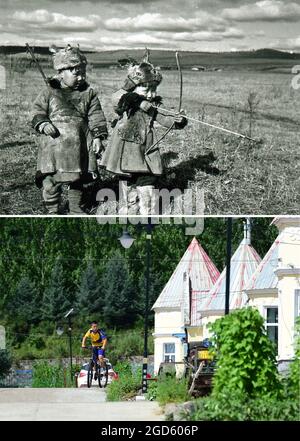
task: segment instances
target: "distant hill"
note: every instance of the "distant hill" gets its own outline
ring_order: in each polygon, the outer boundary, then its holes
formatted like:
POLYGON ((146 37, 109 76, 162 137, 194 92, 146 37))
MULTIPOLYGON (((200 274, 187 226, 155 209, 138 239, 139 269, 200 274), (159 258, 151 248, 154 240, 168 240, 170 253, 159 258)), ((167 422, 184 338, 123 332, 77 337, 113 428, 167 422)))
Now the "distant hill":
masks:
MULTIPOLYGON (((264 48, 260 50, 228 52, 198 52, 184 51, 180 52, 181 66, 186 69, 190 69, 196 66, 201 66, 205 69, 239 69, 272 70, 284 69, 288 71, 295 63, 300 61, 300 53, 292 53, 271 49, 264 48)), ((87 55, 88 61, 96 67, 108 67, 119 66, 118 61, 127 58, 131 58, 139 61, 144 57, 145 49, 123 49, 121 50, 113 50, 98 52, 88 51, 84 51, 87 55)), ((175 51, 167 50, 151 50, 150 55, 151 61, 156 65, 160 66, 164 69, 171 69, 176 68, 175 51)), ((9 56, 9 55, 23 58, 22 55, 26 53, 26 48, 19 46, 0 46, 0 55, 9 56)), ((35 54, 40 55, 42 62, 50 58, 50 53, 48 47, 37 47, 34 48, 35 54)))

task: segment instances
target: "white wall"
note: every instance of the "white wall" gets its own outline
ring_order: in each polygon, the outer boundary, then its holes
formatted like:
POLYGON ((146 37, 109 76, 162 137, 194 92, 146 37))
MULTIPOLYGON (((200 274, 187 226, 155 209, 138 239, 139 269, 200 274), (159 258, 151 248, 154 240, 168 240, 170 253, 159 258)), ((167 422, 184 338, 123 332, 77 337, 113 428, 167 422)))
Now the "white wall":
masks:
POLYGON ((184 357, 183 346, 180 339, 172 336, 172 335, 176 333, 180 333, 184 332, 184 324, 182 318, 182 313, 180 309, 166 309, 161 308, 155 310, 155 328, 153 336, 154 336, 154 371, 156 375, 159 369, 160 363, 164 361, 164 343, 175 343, 175 362, 182 362, 184 357))
POLYGON ((225 314, 219 315, 209 315, 205 316, 202 318, 203 332, 203 339, 210 338, 211 335, 207 327, 209 323, 213 323, 214 322, 218 319, 224 315, 225 314))
POLYGON ((279 324, 278 333, 278 338, 279 342, 278 349, 278 361, 289 360, 294 357, 294 333, 296 313, 295 308, 295 291, 300 288, 300 217, 290 218, 278 218, 273 222, 278 228, 281 233, 278 251, 278 268, 274 271, 278 278, 278 320, 279 324))
POLYGON ((247 291, 248 298, 249 296, 249 301, 248 305, 254 307, 256 307, 262 316, 265 317, 265 309, 268 307, 278 307, 278 297, 277 290, 264 290, 264 293, 261 292, 256 294, 254 290, 250 293, 251 292, 247 291))
MULTIPOLYGON (((294 356, 295 324, 296 313, 295 308, 295 290, 300 288, 297 282, 297 276, 285 274, 283 270, 278 270, 277 273, 279 279, 278 302, 279 300, 278 315, 279 328, 278 331, 278 357, 279 361, 292 359, 294 356)), ((298 276, 300 276, 300 270, 298 276)))

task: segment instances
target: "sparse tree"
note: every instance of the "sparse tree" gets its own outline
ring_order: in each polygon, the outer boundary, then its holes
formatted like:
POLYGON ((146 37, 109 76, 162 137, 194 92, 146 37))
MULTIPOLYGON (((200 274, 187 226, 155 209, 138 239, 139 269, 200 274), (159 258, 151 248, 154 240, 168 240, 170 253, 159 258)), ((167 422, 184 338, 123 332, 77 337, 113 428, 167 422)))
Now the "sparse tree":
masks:
POLYGON ((105 305, 103 309, 103 318, 106 324, 110 326, 125 327, 130 327, 135 323, 137 316, 137 293, 126 261, 122 255, 117 251, 114 256, 108 261, 105 272, 102 279, 103 292, 105 296, 105 305))
POLYGON ((43 300, 42 310, 44 319, 56 322, 56 321, 60 320, 67 311, 71 306, 71 296, 68 290, 65 285, 65 281, 64 272, 61 259, 57 258, 51 274, 50 280, 48 285, 45 290, 43 300))
POLYGON ((32 324, 38 321, 40 317, 40 307, 39 294, 37 289, 34 283, 26 276, 22 277, 16 288, 15 293, 13 297, 10 301, 8 305, 9 310, 11 315, 19 322, 25 323, 32 324))
POLYGON ((79 289, 77 293, 77 297, 76 302, 77 308, 79 315, 85 317, 91 314, 102 314, 103 310, 104 302, 103 294, 101 284, 101 280, 96 271, 92 263, 90 261, 82 275, 79 289))

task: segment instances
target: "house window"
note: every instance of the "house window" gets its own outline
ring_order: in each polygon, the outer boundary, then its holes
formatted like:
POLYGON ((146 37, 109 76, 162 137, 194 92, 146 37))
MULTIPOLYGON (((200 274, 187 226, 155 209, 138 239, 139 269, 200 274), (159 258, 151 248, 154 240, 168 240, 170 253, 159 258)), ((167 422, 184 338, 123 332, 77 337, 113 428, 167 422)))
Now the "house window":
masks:
POLYGON ((175 343, 165 343, 164 346, 164 362, 168 363, 169 362, 175 362, 175 343))
POLYGON ((276 307, 267 307, 265 310, 265 316, 266 322, 265 324, 266 328, 268 337, 269 336, 270 340, 274 342, 277 348, 278 342, 278 308, 276 307))
POLYGON ((295 319, 298 319, 296 318, 300 317, 300 290, 298 289, 296 290, 295 291, 295 319))

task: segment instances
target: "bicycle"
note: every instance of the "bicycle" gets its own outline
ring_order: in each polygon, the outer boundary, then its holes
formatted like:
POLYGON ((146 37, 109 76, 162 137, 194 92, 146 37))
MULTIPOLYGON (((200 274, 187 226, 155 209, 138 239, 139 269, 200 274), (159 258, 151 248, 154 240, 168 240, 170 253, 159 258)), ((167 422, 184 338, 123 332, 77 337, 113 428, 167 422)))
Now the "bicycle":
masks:
MULTIPOLYGON (((107 359, 105 358, 103 359, 104 363, 104 366, 100 366, 100 365, 98 360, 94 361, 94 355, 92 352, 92 356, 89 362, 88 372, 87 377, 87 387, 90 388, 92 384, 93 376, 94 372, 95 374, 95 379, 98 379, 98 384, 100 388, 104 388, 107 386, 108 380, 108 367, 106 363, 107 359)), ((87 348, 82 348, 84 349, 93 350, 93 347, 85 347, 87 348)))

